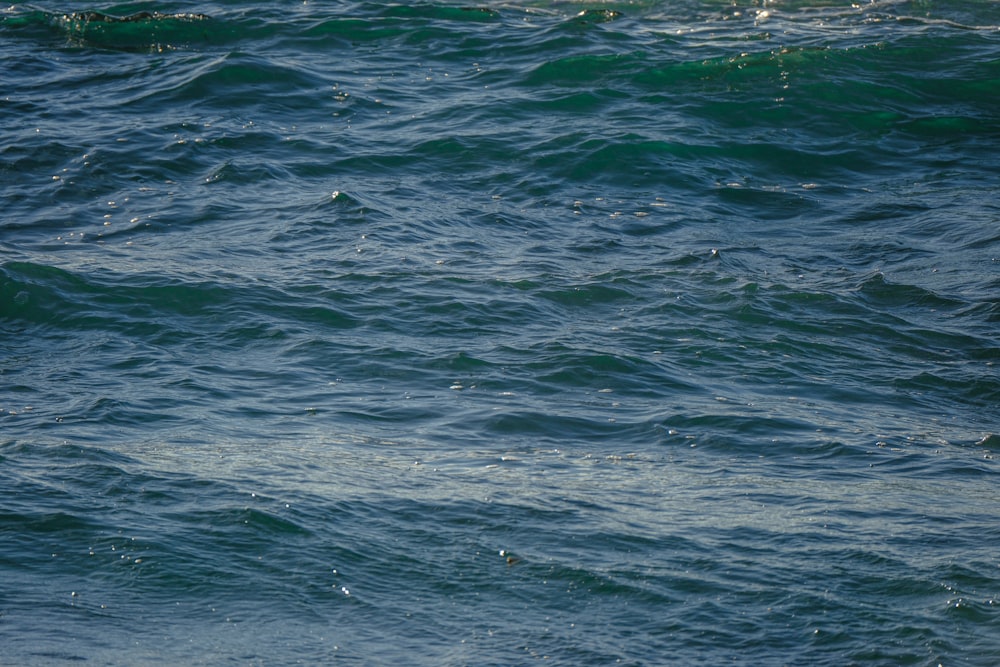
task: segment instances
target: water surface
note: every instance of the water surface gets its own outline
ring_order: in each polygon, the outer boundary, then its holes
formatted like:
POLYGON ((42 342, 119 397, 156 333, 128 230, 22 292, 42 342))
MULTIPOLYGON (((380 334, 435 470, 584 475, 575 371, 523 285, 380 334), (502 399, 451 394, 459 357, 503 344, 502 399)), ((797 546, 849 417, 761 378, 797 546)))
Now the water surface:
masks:
POLYGON ((714 665, 994 665, 1000 659, 998 473, 1000 361, 1000 11, 996 2, 688 2, 328 3, 173 2, 80 5, 16 4, 0 11, 0 193, 0 644, 3 664, 714 665))

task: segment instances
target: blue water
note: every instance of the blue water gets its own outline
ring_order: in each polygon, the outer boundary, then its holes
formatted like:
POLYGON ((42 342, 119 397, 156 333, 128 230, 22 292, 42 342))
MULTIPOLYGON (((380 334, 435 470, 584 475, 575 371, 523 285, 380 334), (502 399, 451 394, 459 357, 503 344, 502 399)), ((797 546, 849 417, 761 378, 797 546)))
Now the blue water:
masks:
POLYGON ((983 1, 567 2, 232 2, 19 3, 0 10, 0 665, 193 665, 1000 665, 1000 3, 983 1))

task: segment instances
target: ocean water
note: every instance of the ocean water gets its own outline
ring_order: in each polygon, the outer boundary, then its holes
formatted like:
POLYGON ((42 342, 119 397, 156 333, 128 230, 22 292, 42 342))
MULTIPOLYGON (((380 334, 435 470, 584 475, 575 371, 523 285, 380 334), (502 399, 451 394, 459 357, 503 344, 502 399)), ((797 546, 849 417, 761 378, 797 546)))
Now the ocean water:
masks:
POLYGON ((704 0, 648 1, 227 2, 15 3, 0 10, 0 665, 865 665, 1000 665, 1000 3, 989 1, 704 0))

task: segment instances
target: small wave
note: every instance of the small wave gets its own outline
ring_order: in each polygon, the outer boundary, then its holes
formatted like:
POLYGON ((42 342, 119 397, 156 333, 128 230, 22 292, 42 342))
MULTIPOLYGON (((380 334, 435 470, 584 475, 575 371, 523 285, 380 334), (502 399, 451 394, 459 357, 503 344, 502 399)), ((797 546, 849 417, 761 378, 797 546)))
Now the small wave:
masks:
POLYGON ((3 26, 16 29, 20 34, 28 36, 48 33, 62 36, 73 46, 124 51, 149 51, 158 52, 206 44, 222 43, 238 36, 237 28, 204 14, 191 12, 165 13, 154 11, 142 11, 129 14, 113 14, 95 10, 89 10, 64 13, 14 6, 2 20, 3 26))

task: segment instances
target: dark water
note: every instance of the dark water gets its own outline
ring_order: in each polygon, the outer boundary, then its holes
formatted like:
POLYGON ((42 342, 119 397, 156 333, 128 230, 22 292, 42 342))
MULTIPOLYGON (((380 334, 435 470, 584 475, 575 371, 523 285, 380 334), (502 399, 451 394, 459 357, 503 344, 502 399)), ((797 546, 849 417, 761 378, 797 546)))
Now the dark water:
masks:
POLYGON ((15 3, 0 11, 0 660, 3 665, 984 665, 1000 664, 1000 37, 1000 3, 980 1, 514 2, 15 3))

